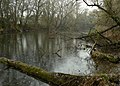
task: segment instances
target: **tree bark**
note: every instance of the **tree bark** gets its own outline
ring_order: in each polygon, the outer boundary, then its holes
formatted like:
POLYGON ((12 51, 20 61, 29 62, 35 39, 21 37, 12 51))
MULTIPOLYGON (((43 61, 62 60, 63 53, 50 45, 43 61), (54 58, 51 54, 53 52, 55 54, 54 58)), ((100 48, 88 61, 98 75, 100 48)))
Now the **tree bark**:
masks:
POLYGON ((51 73, 44 70, 40 68, 26 64, 19 61, 15 61, 8 59, 4 57, 0 57, 0 63, 4 64, 10 68, 17 70, 21 72, 38 80, 40 80, 52 86, 115 86, 120 84, 119 82, 120 76, 120 74, 103 74, 91 76, 90 75, 88 76, 79 76, 67 74, 59 73, 51 73))

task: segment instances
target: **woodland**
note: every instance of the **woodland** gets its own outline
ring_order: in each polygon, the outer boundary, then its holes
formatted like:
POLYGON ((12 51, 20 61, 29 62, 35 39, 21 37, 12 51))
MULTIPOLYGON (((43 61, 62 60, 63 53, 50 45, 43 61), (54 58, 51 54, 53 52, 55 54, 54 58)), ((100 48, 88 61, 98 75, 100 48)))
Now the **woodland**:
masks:
MULTIPOLYGON (((85 45, 87 49, 89 46, 91 49, 90 53, 91 57, 95 62, 97 64, 103 62, 103 61, 107 63, 112 64, 118 65, 118 73, 105 73, 90 75, 75 75, 63 73, 53 72, 46 71, 45 69, 25 63, 25 62, 18 61, 0 55, 0 65, 4 65, 6 66, 5 70, 12 69, 12 70, 16 70, 29 76, 46 83, 50 85, 51 86, 119 86, 120 84, 120 29, 120 0, 0 0, 0 36, 5 34, 24 33, 28 33, 32 31, 46 30, 52 40, 56 35, 61 35, 66 34, 65 37, 66 36, 70 38, 70 39, 83 40, 92 44, 93 45, 85 45), (88 8, 82 9, 84 8, 80 6, 84 3, 84 6, 88 8), (92 10, 88 10, 93 8, 95 7, 96 8, 92 10), (67 34, 72 34, 71 36, 67 34)), ((60 57, 58 53, 56 53, 60 51, 59 49, 55 54, 56 54, 60 57)))

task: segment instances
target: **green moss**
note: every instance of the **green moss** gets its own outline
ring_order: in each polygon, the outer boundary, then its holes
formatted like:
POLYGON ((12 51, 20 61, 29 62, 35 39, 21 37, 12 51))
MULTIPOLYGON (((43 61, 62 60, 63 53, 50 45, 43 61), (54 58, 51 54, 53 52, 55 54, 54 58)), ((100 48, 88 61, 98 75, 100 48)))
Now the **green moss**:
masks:
POLYGON ((106 80, 109 80, 109 78, 107 74, 101 74, 101 77, 106 80))
POLYGON ((119 62, 119 58, 118 57, 111 54, 108 54, 97 51, 93 51, 95 52, 92 52, 92 57, 99 60, 103 60, 108 61, 114 63, 118 63, 119 62))
POLYGON ((120 81, 119 80, 120 75, 116 75, 102 74, 91 76, 79 76, 67 74, 59 73, 51 73, 46 71, 41 68, 35 67, 36 66, 31 66, 27 64, 23 63, 19 61, 16 61, 10 60, 6 58, 0 58, 0 63, 2 63, 8 66, 12 67, 12 69, 14 69, 26 74, 34 78, 42 81, 51 85, 52 86, 80 86, 78 85, 83 86, 104 86, 108 85, 106 86, 112 86, 108 84, 112 82, 113 83, 120 81))
POLYGON ((113 57, 110 55, 108 58, 110 62, 117 63, 119 62, 119 58, 115 56, 113 57), (112 57, 112 58, 111 59, 111 57, 112 57))

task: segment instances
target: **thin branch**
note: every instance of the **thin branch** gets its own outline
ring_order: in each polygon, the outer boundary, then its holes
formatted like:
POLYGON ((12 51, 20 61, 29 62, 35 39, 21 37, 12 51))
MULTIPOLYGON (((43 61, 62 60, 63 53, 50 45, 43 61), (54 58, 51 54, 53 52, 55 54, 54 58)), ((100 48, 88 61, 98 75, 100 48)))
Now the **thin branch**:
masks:
POLYGON ((95 6, 102 10, 110 16, 113 20, 114 21, 118 24, 116 25, 119 25, 120 27, 120 22, 118 17, 113 15, 108 11, 104 8, 99 5, 94 3, 95 4, 89 4, 84 0, 82 1, 88 6, 93 6, 91 7, 95 6))
POLYGON ((110 39, 102 35, 101 33, 97 31, 97 32, 102 38, 106 39, 109 44, 113 43, 112 42, 110 39))
POLYGON ((58 50, 54 53, 52 54, 55 54, 59 57, 61 58, 62 56, 57 53, 59 52, 63 49, 60 49, 58 50))
POLYGON ((94 49, 97 43, 95 42, 92 47, 90 53, 91 55, 92 53, 92 52, 94 49))
MULTIPOLYGON (((113 29, 118 26, 120 25, 117 24, 105 30, 98 32, 101 34, 102 34, 108 31, 113 29)), ((81 39, 91 37, 96 35, 98 33, 94 33, 92 34, 83 36, 75 38, 76 39, 81 39)))
POLYGON ((105 30, 100 32, 101 33, 103 34, 104 33, 118 26, 117 24, 105 30))
POLYGON ((88 6, 95 6, 104 11, 108 14, 110 14, 107 10, 103 8, 99 5, 94 3, 95 4, 89 4, 84 0, 82 1, 88 6))

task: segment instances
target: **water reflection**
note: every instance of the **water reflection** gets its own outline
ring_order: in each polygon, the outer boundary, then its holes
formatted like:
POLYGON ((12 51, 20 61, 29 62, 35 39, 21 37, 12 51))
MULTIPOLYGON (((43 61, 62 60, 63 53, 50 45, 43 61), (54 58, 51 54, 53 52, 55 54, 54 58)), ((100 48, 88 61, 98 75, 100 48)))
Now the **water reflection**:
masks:
MULTIPOLYGON (((88 74, 96 72, 94 67, 95 65, 94 61, 90 58, 90 56, 86 50, 81 50, 78 48, 76 48, 77 45, 84 42, 79 41, 81 40, 70 39, 65 36, 61 36, 59 35, 54 37, 54 39, 50 39, 48 34, 47 31, 42 31, 38 32, 32 32, 21 34, 17 34, 1 35, 0 38, 0 56, 4 56, 10 58, 10 59, 19 60, 28 64, 38 66, 48 71, 53 72, 60 72, 74 74, 78 74, 76 75, 83 74, 88 74)), ((26 75, 14 70, 9 69, 5 70, 4 71, 5 67, 4 65, 0 65, 0 86, 47 86, 47 84, 43 83, 32 78, 26 75)))
POLYGON ((70 54, 66 56, 57 63, 55 64, 56 66, 54 68, 55 73, 56 72, 60 72, 72 74, 77 74, 77 75, 81 74, 79 75, 84 74, 89 74, 93 72, 94 68, 93 64, 94 64, 92 60, 90 60, 90 56, 86 51, 80 50, 82 51, 78 51, 77 55, 75 54, 70 54))

